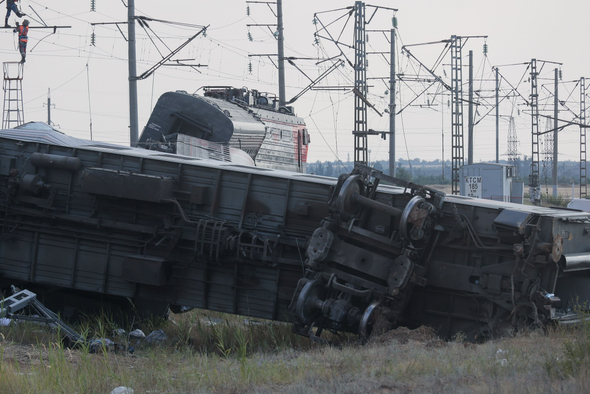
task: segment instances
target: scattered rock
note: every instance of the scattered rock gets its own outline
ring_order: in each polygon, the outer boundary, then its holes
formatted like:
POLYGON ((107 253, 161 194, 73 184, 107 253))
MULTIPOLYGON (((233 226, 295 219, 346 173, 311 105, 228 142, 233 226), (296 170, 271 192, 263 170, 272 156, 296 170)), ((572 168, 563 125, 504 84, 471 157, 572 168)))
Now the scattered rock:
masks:
POLYGON ((124 386, 120 386, 112 390, 110 394, 132 394, 134 393, 133 389, 124 386))
POLYGON ((136 329, 132 331, 129 334, 132 339, 142 339, 146 337, 145 333, 141 330, 140 329, 136 329))
POLYGON ((369 394, 383 394, 404 393, 402 394, 410 393, 411 391, 408 387, 402 384, 394 384, 393 386, 383 385, 369 392, 369 394))
POLYGON ((113 330, 113 336, 117 337, 121 337, 125 335, 126 335, 126 331, 124 329, 120 328, 113 330))
POLYGON ((107 338, 100 338, 98 339, 89 341, 90 352, 95 353, 105 348, 108 350, 112 349, 115 344, 114 343, 114 342, 107 338))
POLYGON ((159 329, 159 330, 152 331, 144 340, 148 343, 159 343, 163 342, 167 340, 167 337, 163 331, 163 330, 159 329))
POLYGON ((203 323, 213 326, 213 325, 224 324, 225 322, 225 320, 218 318, 208 317, 202 321, 205 322, 203 323))

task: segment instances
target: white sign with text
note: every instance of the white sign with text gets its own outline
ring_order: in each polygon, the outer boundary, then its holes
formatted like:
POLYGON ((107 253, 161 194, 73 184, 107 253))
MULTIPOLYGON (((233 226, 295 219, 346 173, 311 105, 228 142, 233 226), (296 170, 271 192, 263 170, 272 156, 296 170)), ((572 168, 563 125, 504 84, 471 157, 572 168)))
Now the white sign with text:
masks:
POLYGON ((465 182, 465 186, 466 196, 478 198, 482 198, 482 176, 464 176, 465 182))

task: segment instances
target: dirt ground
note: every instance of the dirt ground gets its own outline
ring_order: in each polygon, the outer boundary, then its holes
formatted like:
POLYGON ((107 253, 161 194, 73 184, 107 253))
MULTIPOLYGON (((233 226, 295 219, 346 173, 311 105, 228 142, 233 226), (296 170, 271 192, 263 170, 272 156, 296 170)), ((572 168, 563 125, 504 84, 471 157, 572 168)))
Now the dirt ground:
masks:
MULTIPOLYGON (((26 369, 27 367, 39 365, 43 362, 49 362, 49 352, 46 345, 42 345, 41 348, 33 345, 26 345, 11 343, 0 342, 2 358, 2 363, 18 363, 20 367, 26 369)), ((77 364, 80 359, 79 351, 67 349, 66 356, 67 360, 73 364, 77 364)))
POLYGON ((380 335, 371 338, 369 342, 372 344, 387 343, 395 340, 400 344, 407 344, 410 340, 423 343, 437 342, 441 340, 436 335, 433 329, 423 326, 416 329, 411 330, 405 327, 400 327, 396 329, 388 331, 380 335))

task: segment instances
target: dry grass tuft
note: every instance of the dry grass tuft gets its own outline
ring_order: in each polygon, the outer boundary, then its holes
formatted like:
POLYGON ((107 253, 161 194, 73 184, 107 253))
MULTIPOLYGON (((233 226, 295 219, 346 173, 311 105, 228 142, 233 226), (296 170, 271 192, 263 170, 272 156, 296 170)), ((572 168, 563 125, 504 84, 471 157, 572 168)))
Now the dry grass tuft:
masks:
MULTIPOLYGON (((340 346, 321 346, 291 334, 289 325, 270 322, 252 321, 239 317, 195 311, 187 314, 173 316, 173 322, 153 324, 165 331, 169 339, 160 346, 139 346, 133 354, 104 351, 93 354, 87 348, 65 349, 56 334, 37 326, 21 325, 0 328, 0 393, 57 393, 61 392, 106 393, 119 386, 132 387, 136 393, 281 393, 289 394, 340 393, 510 393, 514 392, 563 393, 590 392, 588 355, 590 336, 586 329, 525 332, 511 338, 477 344, 465 343, 460 336, 448 343, 440 340, 426 327, 415 330, 401 328, 384 334, 363 345, 349 337, 341 338, 340 346)), ((83 328, 97 336, 106 333, 111 323, 105 321, 83 328)))

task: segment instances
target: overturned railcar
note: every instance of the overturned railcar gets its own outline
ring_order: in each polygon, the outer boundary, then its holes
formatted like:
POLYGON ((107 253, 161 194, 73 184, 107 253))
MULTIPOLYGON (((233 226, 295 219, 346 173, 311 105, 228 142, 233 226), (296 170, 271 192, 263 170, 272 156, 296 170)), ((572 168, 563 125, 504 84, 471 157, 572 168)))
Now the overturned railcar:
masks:
POLYGON ((23 128, 0 131, 0 180, 3 196, 1 205, 0 280, 3 285, 14 284, 33 289, 47 300, 57 293, 67 293, 59 300, 66 306, 82 296, 99 297, 113 301, 132 299, 135 309, 162 315, 170 305, 173 311, 188 306, 278 320, 288 320, 288 307, 298 280, 304 273, 303 259, 305 241, 327 213, 327 202, 334 181, 298 173, 289 173, 230 163, 81 140, 66 136, 42 124, 30 124, 23 128))
POLYGON ((401 181, 364 166, 336 179, 259 168, 71 138, 38 123, 0 132, 0 285, 14 284, 33 289, 47 302, 59 295, 61 309, 74 310, 79 300, 100 299, 125 305, 131 300, 136 310, 158 315, 187 306, 289 322, 303 335, 317 337, 325 330, 349 331, 367 337, 378 331, 399 326, 433 325, 446 338, 462 331, 471 339, 491 337, 522 326, 557 321, 567 323, 578 320, 575 304, 590 299, 590 214, 568 210, 531 207, 445 195, 433 189, 401 181))

